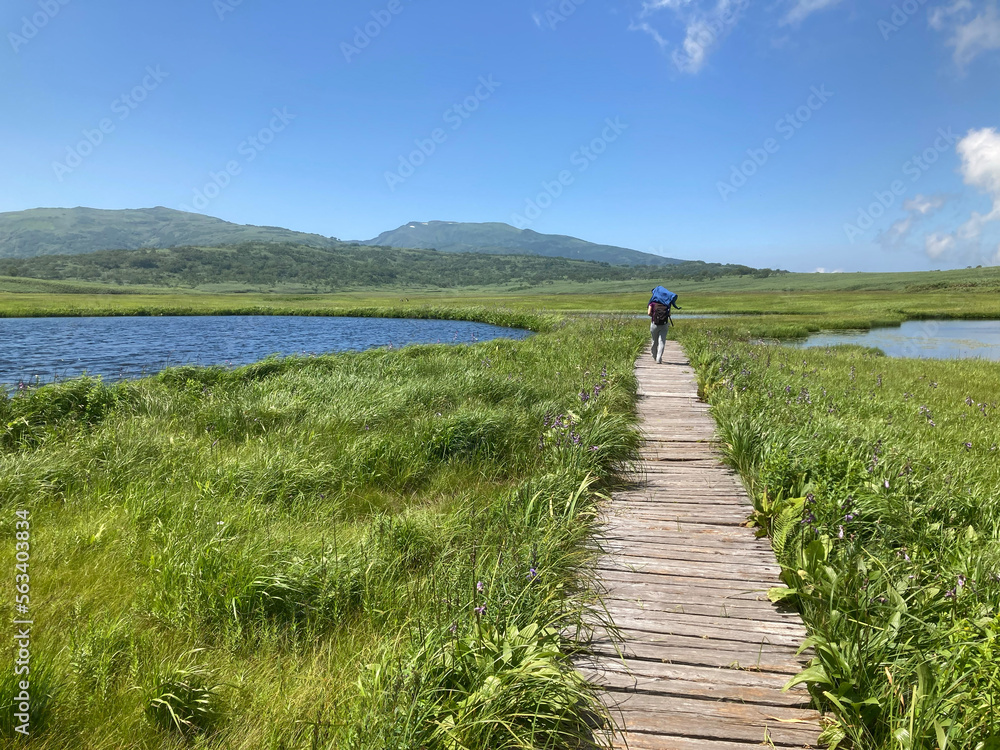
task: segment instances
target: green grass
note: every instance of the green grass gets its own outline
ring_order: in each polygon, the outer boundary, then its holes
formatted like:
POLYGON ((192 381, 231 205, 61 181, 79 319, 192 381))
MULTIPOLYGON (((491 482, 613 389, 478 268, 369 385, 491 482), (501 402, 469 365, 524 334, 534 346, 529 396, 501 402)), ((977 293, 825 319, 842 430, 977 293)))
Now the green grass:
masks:
POLYGON ((646 279, 581 283, 562 280, 536 284, 474 286, 452 289, 418 287, 402 285, 334 294, 307 294, 280 281, 274 283, 275 293, 235 293, 236 287, 216 284, 210 291, 180 293, 175 289, 75 283, 0 277, 0 316, 254 313, 269 314, 336 314, 363 308, 438 308, 477 305, 529 311, 644 313, 651 287, 663 283, 679 294, 684 313, 720 313, 788 316, 784 322, 803 330, 825 326, 838 320, 869 326, 874 322, 894 324, 906 319, 936 317, 1000 318, 1000 267, 952 271, 890 274, 783 274, 766 278, 732 276, 703 281, 665 276, 646 279))
MULTIPOLYGON (((569 639, 596 603, 589 584, 590 539, 596 523, 595 502, 636 455, 633 360, 644 338, 640 327, 614 318, 564 323, 514 313, 505 322, 529 323, 542 332, 524 342, 498 341, 470 346, 415 346, 400 350, 265 361, 235 370, 183 368, 115 386, 81 378, 0 399, 0 499, 4 540, 14 540, 15 510, 30 510, 34 748, 567 748, 580 746, 596 704, 590 687, 568 666, 569 639)), ((14 689, 8 673, 0 683, 0 703, 9 704, 14 689)), ((0 554, 4 570, 14 567, 14 544, 7 543, 0 554)), ((0 734, 11 736, 10 712, 0 713, 0 734)), ((10 596, 0 607, 8 623, 14 615, 10 596)))
MULTIPOLYGON (((530 340, 265 362, 235 371, 186 369, 115 387, 79 380, 0 401, 0 491, 4 528, 13 533, 13 509, 31 508, 38 550, 31 575, 40 610, 36 716, 41 747, 423 748, 570 747, 593 697, 567 670, 562 632, 578 626, 593 600, 586 576, 595 498, 634 454, 632 361, 645 337, 642 324, 614 318, 564 321, 538 311, 643 312, 651 282, 546 285, 514 294, 483 288, 452 292, 405 289, 332 295, 85 293, 69 286, 0 294, 0 315, 296 314, 443 317, 516 325, 543 332, 530 340)), ((810 633, 816 661, 804 677, 833 717, 830 740, 861 750, 999 747, 997 614, 1000 598, 999 364, 892 360, 860 347, 796 350, 767 342, 823 329, 864 328, 926 317, 1000 318, 996 269, 921 274, 808 275, 673 283, 685 312, 739 312, 740 318, 682 322, 677 330, 698 371, 730 455, 754 498, 757 522, 768 532, 810 633)))
POLYGON ((1000 747, 1000 476, 1000 363, 891 359, 874 350, 852 346, 800 349, 758 342, 755 336, 780 335, 788 330, 765 319, 690 322, 680 328, 681 340, 698 370, 701 390, 710 402, 731 462, 741 473, 754 501, 756 521, 769 533, 792 596, 808 626, 814 659, 801 677, 836 719, 827 739, 852 748, 966 748, 973 750, 1000 747))

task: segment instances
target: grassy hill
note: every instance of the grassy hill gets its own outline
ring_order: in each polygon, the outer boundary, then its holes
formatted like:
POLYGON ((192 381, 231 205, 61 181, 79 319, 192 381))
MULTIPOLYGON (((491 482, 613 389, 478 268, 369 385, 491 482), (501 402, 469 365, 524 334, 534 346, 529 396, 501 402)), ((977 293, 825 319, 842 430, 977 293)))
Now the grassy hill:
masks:
POLYGON ((543 234, 528 230, 522 230, 503 223, 471 223, 433 221, 429 222, 412 222, 361 244, 413 248, 436 249, 441 252, 453 253, 526 254, 602 262, 614 265, 671 265, 685 263, 681 260, 655 255, 615 246, 596 244, 569 236, 543 234))
MULTIPOLYGON (((335 238, 275 227, 233 224, 217 218, 160 207, 130 210, 78 208, 41 208, 24 211, 0 213, 0 258, 26 258, 49 255, 86 254, 104 250, 188 247, 214 247, 252 242, 286 243, 321 248, 335 248, 343 244, 335 238)), ((436 221, 409 224, 368 241, 350 244, 436 250, 447 253, 476 253, 500 255, 521 254, 598 262, 622 266, 680 264, 684 261, 586 241, 562 235, 547 235, 498 223, 475 224, 436 221)))
MULTIPOLYGON (((500 287, 511 291, 558 283, 616 282, 641 279, 650 275, 649 266, 627 267, 584 261, 526 255, 449 254, 432 251, 340 244, 326 249, 295 244, 251 242, 221 247, 188 247, 148 250, 114 250, 75 255, 58 255, 0 260, 0 276, 49 281, 196 289, 210 291, 251 291, 324 292, 355 289, 390 288, 446 289, 468 287, 500 287)), ((690 262, 671 267, 677 274, 691 278, 715 275, 764 273, 747 267, 690 262)))
POLYGON ((138 210, 105 210, 85 208, 42 208, 16 212, 0 213, 0 258, 22 258, 59 254, 83 254, 102 250, 174 247, 190 245, 213 246, 253 241, 289 242, 316 247, 331 247, 339 244, 336 239, 274 227, 239 225, 206 216, 158 207, 138 210))

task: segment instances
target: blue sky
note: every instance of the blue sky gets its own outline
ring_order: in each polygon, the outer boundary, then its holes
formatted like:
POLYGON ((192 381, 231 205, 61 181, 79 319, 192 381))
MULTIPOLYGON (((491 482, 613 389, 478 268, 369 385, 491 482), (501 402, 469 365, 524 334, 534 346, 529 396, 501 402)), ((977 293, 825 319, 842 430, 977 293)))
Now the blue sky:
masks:
POLYGON ((350 239, 366 239, 411 220, 496 221, 679 257, 802 270, 910 270, 1000 263, 1000 17, 996 0, 509 0, 503 3, 403 0, 279 3, 266 0, 176 0, 172 3, 65 0, 9 0, 0 11, 0 166, 0 212, 51 206, 184 208, 240 223, 275 225, 350 239))

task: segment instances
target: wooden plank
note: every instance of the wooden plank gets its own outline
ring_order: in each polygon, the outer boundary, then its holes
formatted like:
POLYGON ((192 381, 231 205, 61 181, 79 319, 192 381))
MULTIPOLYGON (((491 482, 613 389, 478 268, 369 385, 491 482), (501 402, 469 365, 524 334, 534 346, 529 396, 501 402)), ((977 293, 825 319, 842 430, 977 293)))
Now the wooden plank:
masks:
POLYGON ((589 646, 592 654, 612 659, 626 659, 709 667, 719 667, 784 674, 790 677, 802 671, 802 662, 790 650, 784 647, 762 644, 758 647, 742 644, 717 643, 710 640, 680 636, 664 636, 654 637, 645 633, 623 629, 622 634, 627 640, 623 645, 610 641, 595 641, 589 646))
POLYGON ((734 580, 755 580, 760 581, 779 580, 780 569, 776 563, 764 566, 754 564, 735 558, 728 559, 722 558, 714 562, 697 562, 664 558, 656 558, 640 554, 616 553, 608 556, 599 564, 602 568, 607 565, 661 575, 680 575, 690 579, 715 578, 728 578, 734 580))
POLYGON ((792 708, 677 698, 669 696, 622 692, 606 692, 604 696, 606 704, 614 715, 620 716, 631 732, 664 734, 706 740, 714 740, 771 743, 779 747, 801 747, 817 741, 819 716, 815 712, 792 708))
POLYGON ((756 565, 763 565, 771 569, 774 565, 774 557, 770 550, 736 548, 723 551, 717 548, 713 549, 674 543, 650 543, 646 537, 627 541, 602 540, 601 547, 606 554, 615 555, 629 553, 655 559, 669 559, 692 562, 712 563, 721 560, 733 560, 756 565))
POLYGON ((597 542, 601 548, 609 546, 614 550, 617 544, 631 545, 633 549, 656 549, 668 554, 674 549, 681 553, 686 551, 714 555, 758 557, 769 560, 774 559, 770 546, 763 540, 756 540, 758 544, 739 545, 730 538, 724 537, 711 538, 703 535, 693 541, 679 534, 661 533, 657 535, 645 534, 641 528, 622 527, 607 529, 597 542))
MULTIPOLYGON (((652 734, 626 732, 625 735, 613 738, 613 747, 618 750, 767 750, 767 746, 757 743, 730 742, 715 739, 709 740, 652 734)), ((798 747, 813 747, 803 745, 798 747)))
POLYGON ((601 687, 619 691, 636 690, 646 693, 714 700, 728 700, 761 705, 773 705, 808 708, 810 697, 805 688, 783 692, 782 688, 787 681, 787 676, 773 673, 751 673, 737 670, 635 661, 612 662, 606 660, 593 667, 584 667, 581 671, 588 680, 601 687))
POLYGON ((769 581, 761 582, 752 582, 744 580, 716 579, 704 579, 696 581, 689 581, 681 578, 665 577, 654 574, 611 568, 603 568, 597 567, 597 571, 605 582, 621 581, 661 588, 666 591, 673 590, 684 592, 692 597, 703 601, 721 596, 728 598, 766 596, 769 589, 783 584, 769 581))
MULTIPOLYGON (((653 519, 640 519, 622 512, 614 517, 616 528, 644 528, 655 534, 667 536, 673 533, 686 535, 693 539, 725 538, 739 531, 736 529, 721 529, 716 525, 687 521, 683 522, 669 521, 660 521, 653 519)), ((747 532, 752 536, 753 532, 748 528, 747 532)))
POLYGON ((716 618, 665 612, 653 610, 635 610, 609 603, 606 610, 612 617, 617 627, 658 636, 676 635, 710 640, 714 643, 741 644, 755 648, 761 645, 786 646, 791 654, 795 653, 807 634, 801 625, 759 620, 734 620, 730 618, 716 618), (697 620, 706 620, 703 625, 697 620))
POLYGON ((708 603, 692 601, 690 591, 685 591, 682 596, 672 597, 654 589, 650 598, 643 596, 631 597, 619 589, 612 592, 604 594, 602 598, 610 611, 618 603, 639 605, 645 611, 660 611, 665 613, 702 615, 726 618, 734 620, 749 620, 799 623, 800 619, 797 613, 793 611, 783 612, 759 606, 758 601, 767 601, 766 597, 751 601, 729 600, 723 603, 708 603))
MULTIPOLYGON (((753 590, 766 591, 775 586, 780 585, 780 580, 776 575, 772 578, 765 578, 734 567, 718 566, 711 571, 689 566, 685 567, 678 565, 656 565, 649 561, 633 563, 617 561, 605 558, 597 562, 596 569, 599 573, 612 572, 642 574, 648 576, 660 576, 664 578, 680 578, 687 579, 692 589, 739 588, 749 591, 753 590)), ((656 579, 648 578, 651 582, 656 579)))

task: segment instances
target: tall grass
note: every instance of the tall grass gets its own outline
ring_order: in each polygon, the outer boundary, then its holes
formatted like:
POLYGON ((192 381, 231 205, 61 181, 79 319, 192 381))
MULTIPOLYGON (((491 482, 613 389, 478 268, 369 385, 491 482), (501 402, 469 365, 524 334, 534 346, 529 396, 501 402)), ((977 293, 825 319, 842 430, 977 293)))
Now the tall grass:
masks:
MULTIPOLYGON (((220 747, 231 748, 568 748, 584 746, 600 707, 566 659, 567 642, 594 604, 587 574, 596 500, 635 455, 633 359, 645 336, 634 324, 616 319, 563 323, 521 316, 516 322, 547 331, 522 342, 496 341, 470 346, 415 346, 398 350, 265 361, 236 370, 177 368, 143 380, 113 385, 83 378, 0 398, 0 510, 5 539, 12 539, 14 510, 32 511, 33 654, 42 668, 34 687, 44 708, 32 745, 44 748, 220 747)), ((4 569, 12 569, 13 543, 0 550, 4 569)), ((0 680, 0 703, 10 705, 12 686, 0 680)), ((12 616, 12 602, 3 601, 0 616, 12 616)))
POLYGON ((683 312, 781 316, 784 323, 801 331, 804 326, 828 326, 832 318, 866 327, 880 322, 892 325, 903 320, 934 317, 984 319, 1000 317, 1000 298, 996 293, 1000 280, 1000 268, 951 271, 877 274, 781 274, 763 278, 733 276, 701 281, 689 278, 669 279, 669 268, 652 270, 649 280, 585 282, 557 281, 512 288, 508 285, 442 289, 382 287, 334 294, 310 294, 287 291, 230 293, 188 292, 167 289, 0 278, 0 317, 155 315, 267 314, 324 315, 366 314, 406 317, 429 316, 467 316, 466 308, 476 304, 490 316, 496 316, 498 307, 534 313, 540 310, 644 313, 651 287, 662 283, 680 294, 683 312))
POLYGON ((714 321, 686 327, 681 334, 718 422, 731 463, 742 473, 754 499, 756 520, 770 534, 790 591, 773 593, 797 602, 810 633, 811 666, 799 676, 836 718, 826 736, 833 746, 879 749, 958 748, 977 750, 1000 747, 1000 478, 1000 365, 991 362, 888 359, 878 351, 850 346, 801 350, 747 340, 744 323, 714 321))

